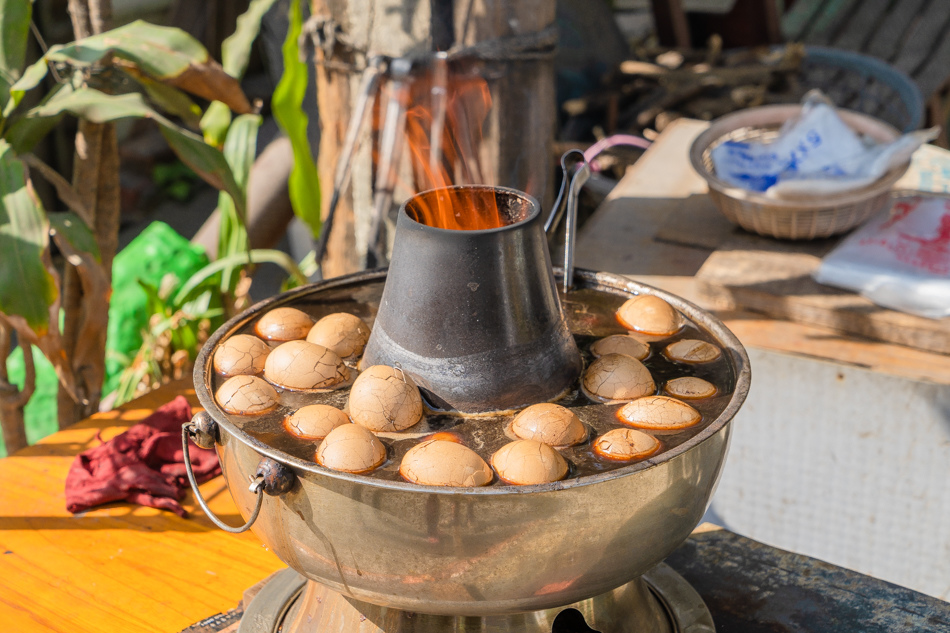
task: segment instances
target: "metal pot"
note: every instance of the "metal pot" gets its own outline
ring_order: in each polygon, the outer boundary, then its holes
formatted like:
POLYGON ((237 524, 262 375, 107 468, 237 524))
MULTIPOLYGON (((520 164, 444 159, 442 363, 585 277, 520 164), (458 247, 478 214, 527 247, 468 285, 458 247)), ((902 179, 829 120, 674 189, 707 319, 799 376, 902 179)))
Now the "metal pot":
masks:
POLYGON ((578 270, 573 279, 578 288, 623 295, 655 294, 679 309, 723 348, 732 370, 733 394, 723 413, 693 438, 646 461, 610 471, 544 485, 455 489, 423 486, 335 472, 281 452, 242 431, 219 408, 212 395, 212 355, 219 342, 268 310, 283 305, 317 302, 328 293, 385 278, 385 272, 360 273, 286 293, 252 308, 217 330, 200 353, 195 368, 195 390, 207 413, 198 415, 193 429, 199 444, 215 445, 233 498, 243 516, 258 518, 252 529, 265 545, 296 571, 351 598, 388 607, 431 614, 485 616, 553 608, 601 594, 642 575, 682 543, 702 517, 719 477, 728 445, 731 420, 747 395, 750 379, 749 361, 739 341, 714 317, 678 297, 614 275, 578 270), (258 478, 250 491, 246 482, 258 478))

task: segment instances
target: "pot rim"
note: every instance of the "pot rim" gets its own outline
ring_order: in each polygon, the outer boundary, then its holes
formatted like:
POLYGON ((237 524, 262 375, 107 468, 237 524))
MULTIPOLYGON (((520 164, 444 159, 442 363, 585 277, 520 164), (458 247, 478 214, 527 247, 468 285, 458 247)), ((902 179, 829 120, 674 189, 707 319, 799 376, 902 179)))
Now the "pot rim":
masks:
MULTIPOLYGON (((412 483, 375 479, 369 476, 339 472, 287 454, 264 443, 244 432, 231 422, 217 404, 209 388, 207 377, 213 375, 212 352, 223 339, 261 314, 264 310, 282 306, 306 295, 351 284, 385 279, 388 269, 374 269, 335 278, 301 287, 264 300, 253 305, 218 328, 201 349, 196 360, 193 375, 196 394, 202 406, 222 429, 253 450, 295 470, 380 489, 446 495, 505 495, 542 493, 591 485, 636 473, 657 466, 691 450, 716 434, 731 421, 747 397, 751 381, 751 371, 747 353, 737 337, 717 318, 689 301, 667 292, 615 274, 575 268, 575 279, 585 280, 587 287, 627 291, 633 295, 651 294, 663 299, 681 311, 714 336, 729 354, 736 374, 736 382, 731 399, 719 416, 695 436, 683 443, 652 458, 605 472, 544 484, 517 486, 495 486, 464 488, 421 485, 412 483)), ((562 269, 554 268, 555 277, 563 276, 562 269)))
POLYGON ((526 225, 535 220, 541 213, 541 205, 535 197, 522 191, 507 187, 484 185, 455 185, 444 187, 439 187, 426 190, 412 196, 401 205, 398 212, 398 220, 408 222, 411 227, 419 230, 432 231, 443 237, 449 235, 463 237, 467 239, 481 235, 489 235, 513 230, 526 225), (431 226, 418 221, 409 216, 406 207, 414 200, 441 191, 448 191, 451 190, 484 190, 496 193, 506 193, 518 198, 525 199, 531 207, 531 211, 524 219, 499 227, 484 229, 450 229, 431 226))

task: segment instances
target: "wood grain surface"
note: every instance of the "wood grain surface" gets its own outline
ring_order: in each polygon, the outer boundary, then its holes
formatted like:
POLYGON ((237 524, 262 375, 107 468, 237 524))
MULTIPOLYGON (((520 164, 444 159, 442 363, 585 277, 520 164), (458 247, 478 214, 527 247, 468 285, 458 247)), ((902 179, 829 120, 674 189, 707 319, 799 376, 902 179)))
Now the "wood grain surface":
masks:
MULTIPOLYGON (((190 384, 181 382, 168 385, 109 413, 98 414, 0 461, 0 609, 0 630, 20 633, 52 631, 66 633, 177 632, 200 619, 235 607, 245 589, 284 565, 250 533, 234 536, 215 528, 197 507, 190 492, 182 503, 190 515, 183 519, 169 512, 119 502, 75 516, 65 510, 64 485, 66 474, 76 454, 125 430, 180 393, 186 396, 194 407, 198 403, 190 384)), ((217 477, 200 487, 214 512, 233 525, 241 522, 222 477, 217 477)))

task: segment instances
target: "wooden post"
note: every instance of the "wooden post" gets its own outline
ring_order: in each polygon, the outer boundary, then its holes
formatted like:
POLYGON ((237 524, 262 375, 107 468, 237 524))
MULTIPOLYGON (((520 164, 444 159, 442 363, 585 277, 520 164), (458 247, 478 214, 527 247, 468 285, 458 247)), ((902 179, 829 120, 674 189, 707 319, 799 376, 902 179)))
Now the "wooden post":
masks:
MULTIPOLYGON (((323 212, 326 216, 332 177, 357 96, 361 68, 368 56, 376 54, 400 57, 420 55, 447 47, 453 50, 507 37, 530 36, 554 24, 555 0, 433 0, 409 4, 400 0, 313 0, 313 16, 331 20, 337 31, 336 45, 331 52, 318 48, 316 53, 318 106, 320 114, 321 136, 318 166, 326 192, 323 212), (441 31, 446 23, 454 25, 451 35, 441 31)), ((478 153, 487 172, 482 175, 486 184, 514 187, 543 199, 549 196, 550 145, 553 141, 556 112, 553 64, 551 57, 504 59, 502 54, 498 60, 480 61, 482 76, 487 80, 493 104, 478 153)), ((351 184, 340 198, 324 264, 325 278, 363 269, 373 202, 374 156, 377 133, 364 129, 353 167, 351 184)), ((393 204, 399 204, 414 191, 399 190, 393 204)), ((399 173, 410 173, 405 164, 399 173)))
MULTIPOLYGON (((57 401, 59 427, 63 428, 98 411, 104 377, 108 306, 90 305, 96 298, 85 297, 78 274, 72 265, 67 263, 63 278, 63 301, 64 317, 63 346, 76 382, 78 402, 60 385, 57 401)), ((76 157, 74 163, 73 183, 85 207, 91 210, 93 218, 93 230, 101 256, 103 269, 111 283, 111 265, 117 249, 120 207, 119 165, 115 124, 97 124, 80 120, 76 141, 76 157)), ((68 5, 76 39, 103 32, 111 26, 111 0, 69 0, 68 5)))

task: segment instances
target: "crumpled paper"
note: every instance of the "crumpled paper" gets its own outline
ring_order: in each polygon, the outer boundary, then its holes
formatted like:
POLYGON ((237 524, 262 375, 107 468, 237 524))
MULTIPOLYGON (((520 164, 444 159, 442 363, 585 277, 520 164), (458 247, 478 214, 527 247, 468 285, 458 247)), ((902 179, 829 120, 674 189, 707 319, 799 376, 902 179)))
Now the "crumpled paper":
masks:
POLYGON ((842 193, 868 186, 883 176, 891 169, 907 162, 916 149, 937 136, 938 127, 911 132, 888 144, 879 144, 863 137, 847 126, 837 114, 833 105, 820 91, 811 91, 805 96, 801 116, 785 122, 777 138, 767 143, 751 141, 725 141, 712 149, 711 156, 718 177, 731 185, 777 198, 818 197, 842 193))
POLYGON ((849 236, 823 259, 814 276, 817 282, 855 291, 881 306, 929 318, 942 318, 950 315, 950 197, 907 196, 895 199, 892 205, 849 236))

